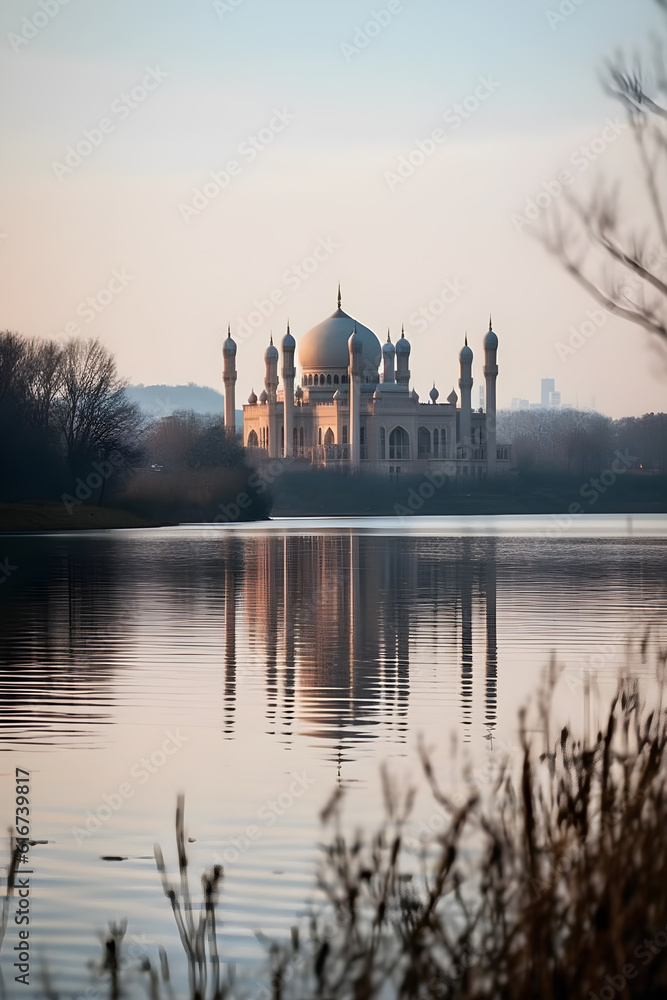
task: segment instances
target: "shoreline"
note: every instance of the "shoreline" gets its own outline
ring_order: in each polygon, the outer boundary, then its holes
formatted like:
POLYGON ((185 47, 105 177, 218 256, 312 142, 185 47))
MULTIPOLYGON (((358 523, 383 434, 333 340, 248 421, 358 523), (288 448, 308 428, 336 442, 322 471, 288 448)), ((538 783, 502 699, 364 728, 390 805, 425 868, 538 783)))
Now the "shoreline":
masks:
POLYGON ((69 512, 62 503, 55 501, 34 501, 19 503, 0 503, 0 534, 26 533, 41 534, 53 532, 161 527, 172 525, 176 522, 157 522, 142 518, 121 509, 105 507, 93 507, 82 504, 69 512))

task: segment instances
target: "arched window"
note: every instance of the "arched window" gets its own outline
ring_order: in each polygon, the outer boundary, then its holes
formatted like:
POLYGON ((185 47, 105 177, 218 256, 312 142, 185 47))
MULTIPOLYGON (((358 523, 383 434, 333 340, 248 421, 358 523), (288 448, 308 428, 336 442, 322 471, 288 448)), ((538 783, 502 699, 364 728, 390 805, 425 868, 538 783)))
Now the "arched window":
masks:
POLYGON ((321 386, 324 386, 325 382, 325 378, 324 374, 321 374, 319 378, 319 382, 321 386))
POLYGON ((247 446, 251 448, 258 448, 259 444, 258 438, 256 433, 253 429, 248 435, 247 446))
POLYGON ((439 432, 437 428, 433 432, 433 446, 432 453, 435 458, 439 457, 440 452, 439 447, 439 432))
POLYGON ((348 427, 347 425, 343 425, 342 430, 342 442, 344 445, 348 444, 348 427))
POLYGON ((335 384, 339 384, 339 377, 336 373, 333 377, 333 383, 335 384))
POLYGON ((423 459, 424 458, 430 457, 431 451, 431 432, 425 427, 420 427, 418 430, 418 457, 423 459))
POLYGON ((324 442, 325 446, 330 446, 334 444, 334 434, 331 428, 328 428, 325 434, 324 438, 324 442))
POLYGON ((393 429, 389 438, 389 456, 390 460, 409 460, 409 436, 407 432, 404 428, 399 426, 393 429))
POLYGON ((318 443, 321 447, 322 443, 322 430, 321 426, 318 430, 318 443))
POLYGON ((327 385, 331 385, 332 383, 332 378, 331 374, 326 375, 326 379, 327 385))
POLYGON ((296 454, 298 446, 298 432, 296 426, 293 430, 293 454, 296 454))
POLYGON ((304 430, 302 426, 299 430, 299 446, 302 451, 304 447, 304 430))
POLYGON ((385 428, 381 426, 380 431, 380 459, 385 461, 386 457, 386 435, 385 428))
POLYGON ((341 376, 341 383, 343 384, 347 384, 348 380, 347 374, 346 376, 345 374, 341 376))

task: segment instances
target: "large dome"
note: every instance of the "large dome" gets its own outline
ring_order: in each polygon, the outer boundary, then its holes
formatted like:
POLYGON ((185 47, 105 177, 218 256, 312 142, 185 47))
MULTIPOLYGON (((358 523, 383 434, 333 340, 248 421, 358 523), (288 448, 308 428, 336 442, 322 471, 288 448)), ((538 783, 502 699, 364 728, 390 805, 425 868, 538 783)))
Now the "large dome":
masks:
POLYGON ((349 361, 348 340, 356 326, 356 333, 362 344, 362 367, 378 370, 382 354, 380 342, 372 331, 354 320, 339 307, 332 315, 311 329, 300 338, 298 345, 298 359, 303 370, 320 372, 329 369, 347 369, 349 361))

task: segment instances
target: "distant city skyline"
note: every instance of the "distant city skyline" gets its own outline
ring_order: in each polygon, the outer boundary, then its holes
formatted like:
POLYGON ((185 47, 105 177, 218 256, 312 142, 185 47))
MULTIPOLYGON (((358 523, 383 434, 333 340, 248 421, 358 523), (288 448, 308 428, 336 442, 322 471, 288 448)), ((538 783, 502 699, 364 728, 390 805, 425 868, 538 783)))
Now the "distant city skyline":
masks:
POLYGON ((614 417, 663 409, 667 362, 652 349, 645 333, 604 312, 592 335, 582 333, 594 304, 533 237, 547 210, 559 197, 557 176, 566 167, 574 177, 572 192, 583 198, 601 179, 625 178, 631 200, 637 161, 621 110, 599 86, 602 63, 618 49, 643 50, 662 23, 656 3, 588 0, 565 15, 549 0, 539 4, 420 0, 305 2, 301 0, 194 0, 185 7, 174 0, 99 0, 94 4, 6 0, 0 12, 0 43, 5 46, 2 167, 4 183, 0 204, 0 328, 44 337, 98 336, 116 355, 120 371, 136 384, 196 383, 221 388, 221 350, 228 322, 238 343, 238 396, 247 399, 270 337, 283 335, 289 317, 296 339, 332 310, 339 280, 348 312, 383 339, 388 327, 419 345, 411 380, 423 399, 436 379, 446 393, 450 358, 466 332, 477 361, 491 311, 501 344, 499 406, 507 408, 547 371, 554 375, 565 400, 595 396, 600 410, 614 417))

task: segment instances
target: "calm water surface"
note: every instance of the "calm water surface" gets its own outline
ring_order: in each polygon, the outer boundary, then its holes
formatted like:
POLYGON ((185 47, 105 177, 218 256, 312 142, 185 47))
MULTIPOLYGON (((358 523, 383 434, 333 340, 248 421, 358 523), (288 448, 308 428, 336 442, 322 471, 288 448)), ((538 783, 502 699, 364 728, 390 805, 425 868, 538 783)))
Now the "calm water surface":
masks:
MULTIPOLYGON (((14 767, 31 771, 32 836, 41 843, 31 849, 33 980, 37 984, 40 950, 47 956, 54 984, 66 995, 80 995, 91 982, 85 963, 100 956, 99 935, 109 920, 129 918, 128 937, 154 957, 163 944, 178 966, 181 946, 154 867, 153 843, 159 841, 174 871, 173 818, 177 792, 185 792, 193 879, 216 859, 225 864, 221 941, 225 957, 249 968, 264 955, 254 931, 282 938, 311 898, 320 809, 338 783, 346 789, 349 821, 372 827, 382 816, 378 771, 384 761, 401 778, 418 780, 417 742, 424 737, 444 783, 457 781, 459 762, 515 752, 517 711, 534 693, 553 650, 565 668, 554 695, 558 722, 596 726, 632 643, 649 631, 648 657, 639 671, 648 699, 653 692, 654 650, 667 639, 667 518, 608 516, 560 526, 552 518, 281 520, 255 525, 0 538, 0 555, 16 567, 1 591, 0 703, 2 763, 1 829, 13 824, 14 767), (594 676, 590 703, 585 702, 580 677, 588 669, 594 676)), ((17 941, 12 909, 2 960, 6 983, 13 980, 9 953, 17 941)), ((426 793, 416 799, 414 831, 434 816, 426 793)))

